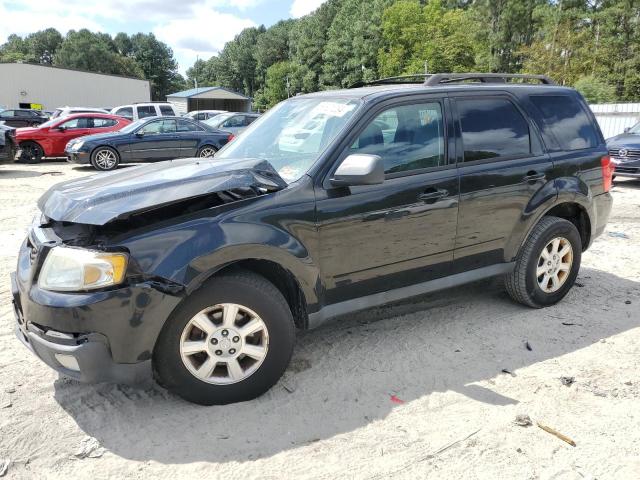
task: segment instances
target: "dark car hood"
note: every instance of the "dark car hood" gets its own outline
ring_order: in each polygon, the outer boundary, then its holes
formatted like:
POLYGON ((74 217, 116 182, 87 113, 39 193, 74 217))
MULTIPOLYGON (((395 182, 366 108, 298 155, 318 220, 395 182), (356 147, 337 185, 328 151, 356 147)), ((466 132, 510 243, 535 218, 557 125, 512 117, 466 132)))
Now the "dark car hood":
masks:
POLYGON ((125 219, 134 214, 192 198, 235 189, 252 188, 265 192, 276 191, 288 186, 267 161, 254 159, 244 160, 223 160, 181 159, 124 169, 60 183, 48 190, 38 201, 38 206, 45 216, 53 220, 95 225, 103 225, 114 220, 125 219))
POLYGON ((610 148, 619 148, 623 147, 635 149, 640 149, 640 135, 627 133, 623 133, 607 140, 607 146, 610 148))

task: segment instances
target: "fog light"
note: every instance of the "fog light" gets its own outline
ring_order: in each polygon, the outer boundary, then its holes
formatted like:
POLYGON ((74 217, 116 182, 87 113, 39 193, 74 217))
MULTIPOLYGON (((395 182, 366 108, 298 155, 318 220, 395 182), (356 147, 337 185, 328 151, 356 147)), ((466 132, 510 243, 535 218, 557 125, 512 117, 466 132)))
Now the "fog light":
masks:
POLYGON ((76 371, 80 371, 78 363, 75 357, 70 355, 62 354, 55 354, 56 360, 64 367, 70 370, 76 371))

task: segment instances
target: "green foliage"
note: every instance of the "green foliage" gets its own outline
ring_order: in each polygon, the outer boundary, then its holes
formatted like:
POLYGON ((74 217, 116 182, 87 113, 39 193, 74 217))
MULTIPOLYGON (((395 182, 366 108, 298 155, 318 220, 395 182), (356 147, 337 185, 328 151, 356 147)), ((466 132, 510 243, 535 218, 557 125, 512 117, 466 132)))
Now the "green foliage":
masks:
POLYGON ((199 60, 188 70, 186 82, 177 72, 177 66, 170 48, 150 34, 129 35, 122 33, 115 36, 85 31, 71 32, 64 38, 53 28, 23 37, 11 34, 0 48, 0 61, 39 62, 103 72, 139 76, 150 79, 154 99, 163 99, 167 93, 195 86, 223 86, 254 97, 254 107, 264 109, 289 96, 299 93, 347 86, 359 81, 404 74, 423 73, 426 61, 429 72, 468 71, 545 73, 561 84, 578 86, 589 99, 640 101, 640 0, 326 0, 315 12, 298 19, 281 21, 268 28, 262 27, 244 29, 215 56, 199 60))
POLYGON ((392 76, 406 74, 425 73, 425 61, 429 72, 450 72, 473 71, 476 65, 475 58, 474 25, 468 12, 460 9, 445 10, 439 0, 433 0, 423 7, 418 1, 402 0, 385 10, 383 18, 383 45, 378 54, 380 76, 392 76))
POLYGON ((590 103, 603 103, 612 102, 616 99, 615 88, 600 78, 591 75, 582 77, 575 82, 574 86, 585 98, 590 103))
POLYGON ((54 55, 54 64, 61 67, 79 69, 100 73, 115 74, 139 77, 143 76, 142 70, 133 59, 118 54, 113 43, 100 34, 93 33, 86 29, 76 31, 70 31, 54 55))

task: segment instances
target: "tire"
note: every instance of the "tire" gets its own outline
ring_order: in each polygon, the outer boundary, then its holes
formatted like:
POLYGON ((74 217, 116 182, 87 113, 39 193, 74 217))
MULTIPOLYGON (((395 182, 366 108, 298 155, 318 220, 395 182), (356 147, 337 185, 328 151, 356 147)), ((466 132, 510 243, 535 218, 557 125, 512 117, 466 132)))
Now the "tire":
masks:
POLYGON ((209 158, 213 157, 218 150, 215 146, 211 145, 203 145, 198 151, 197 156, 200 158, 209 158))
POLYGON ((280 378, 289 364, 295 340, 294 322, 290 308, 280 291, 262 276, 240 270, 213 278, 192 294, 176 309, 163 328, 155 347, 152 361, 156 380, 170 391, 188 401, 203 405, 218 405, 251 400, 268 391, 280 378), (241 326, 256 324, 256 318, 251 318, 250 314, 255 314, 265 327, 252 336, 244 336, 241 326), (222 324, 225 309, 231 305, 239 306, 238 315, 229 315, 235 322, 222 324), (267 351, 260 362, 242 353, 249 348, 267 351), (195 348, 196 353, 184 354, 182 350, 195 343, 205 346, 206 350, 195 348), (193 322, 196 318, 201 319, 203 312, 212 325, 197 321, 198 325, 203 325, 209 333, 199 329, 193 322), (231 367, 232 363, 241 366, 234 380, 231 367), (198 376, 195 372, 200 369, 211 373, 198 376), (219 362, 214 369, 210 364, 214 359, 219 362))
POLYGON ((571 222, 557 217, 550 216, 542 218, 532 231, 520 250, 516 258, 516 265, 514 271, 505 276, 505 284, 507 292, 515 301, 534 308, 541 308, 556 304, 566 295, 573 285, 577 277, 580 267, 582 248, 582 242, 579 232, 571 222), (554 251, 556 244, 551 242, 555 239, 560 239, 557 247, 560 259, 554 259, 554 251), (568 243, 570 247, 571 252, 563 254, 568 243), (543 258, 543 249, 546 249, 547 259, 543 258), (559 285, 553 279, 556 274, 559 285), (540 276, 536 274, 542 272, 540 276))
POLYGON ((118 166, 120 162, 120 158, 118 152, 113 148, 105 146, 95 148, 91 155, 91 163, 94 168, 100 171, 108 171, 115 170, 118 166))
POLYGON ((30 141, 20 143, 20 147, 23 151, 21 158, 25 160, 23 161, 28 164, 37 164, 41 162, 44 156, 44 150, 38 143, 30 141))

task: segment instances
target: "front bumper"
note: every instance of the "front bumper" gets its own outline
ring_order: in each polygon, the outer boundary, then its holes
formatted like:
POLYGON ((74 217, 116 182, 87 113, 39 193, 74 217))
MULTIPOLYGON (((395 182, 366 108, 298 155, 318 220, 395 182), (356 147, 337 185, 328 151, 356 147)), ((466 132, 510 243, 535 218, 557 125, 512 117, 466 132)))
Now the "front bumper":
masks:
POLYGON ((150 378, 152 352, 158 336, 166 320, 180 301, 180 297, 160 291, 148 282, 126 285, 116 289, 78 293, 51 292, 39 288, 37 284, 37 274, 49 250, 56 242, 49 230, 34 228, 21 247, 17 272, 11 275, 11 285, 17 336, 35 355, 52 368, 69 377, 88 382, 138 383, 150 378))
POLYGON ((612 157, 613 162, 615 165, 614 176, 619 177, 640 178, 640 160, 635 160, 623 159, 615 157, 612 157))
POLYGON ((78 151, 74 151, 66 150, 65 153, 68 163, 85 164, 90 164, 90 157, 89 152, 78 151))

